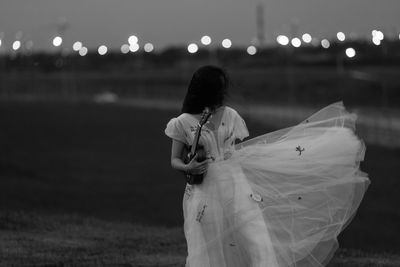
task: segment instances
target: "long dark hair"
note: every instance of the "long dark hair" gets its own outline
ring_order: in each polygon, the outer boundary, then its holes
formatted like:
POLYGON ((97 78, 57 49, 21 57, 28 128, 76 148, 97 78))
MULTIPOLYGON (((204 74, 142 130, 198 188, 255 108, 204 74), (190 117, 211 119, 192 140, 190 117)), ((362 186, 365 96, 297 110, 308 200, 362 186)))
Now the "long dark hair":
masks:
POLYGON ((226 71, 219 67, 211 65, 205 65, 195 71, 189 84, 187 92, 183 102, 181 112, 195 114, 201 113, 206 106, 213 110, 223 105, 225 102, 229 85, 229 79, 226 71))

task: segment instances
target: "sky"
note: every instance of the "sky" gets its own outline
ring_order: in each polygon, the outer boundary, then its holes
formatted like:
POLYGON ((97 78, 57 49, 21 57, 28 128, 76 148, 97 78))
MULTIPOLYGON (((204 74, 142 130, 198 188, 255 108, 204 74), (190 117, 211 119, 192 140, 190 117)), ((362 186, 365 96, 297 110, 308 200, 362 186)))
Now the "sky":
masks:
POLYGON ((316 37, 333 37, 337 31, 353 32, 366 37, 374 28, 393 35, 400 32, 400 0, 255 0, 0 0, 0 37, 2 41, 2 50, 7 49, 16 38, 17 32, 22 32, 22 40, 33 40, 33 48, 37 50, 48 50, 53 49, 51 41, 57 34, 57 29, 61 21, 66 21, 68 26, 64 34, 64 47, 71 47, 73 42, 78 40, 91 49, 103 45, 116 49, 127 42, 127 38, 133 34, 138 36, 140 45, 149 42, 153 43, 156 49, 162 49, 171 45, 186 45, 192 42, 200 44, 200 37, 206 34, 211 36, 214 45, 219 44, 225 38, 231 38, 233 45, 249 45, 256 36, 256 3, 263 3, 264 10, 265 35, 267 42, 272 42, 279 33, 290 35, 292 31, 300 33, 307 32, 316 37))

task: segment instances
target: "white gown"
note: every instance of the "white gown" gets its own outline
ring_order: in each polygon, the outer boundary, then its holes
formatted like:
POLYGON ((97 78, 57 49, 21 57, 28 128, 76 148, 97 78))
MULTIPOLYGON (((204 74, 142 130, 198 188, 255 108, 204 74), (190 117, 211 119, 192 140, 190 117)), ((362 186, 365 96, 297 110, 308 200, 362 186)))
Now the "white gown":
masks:
MULTIPOLYGON (((359 164, 363 159, 366 145, 354 134, 356 115, 346 112, 342 102, 338 102, 326 107, 296 126, 283 129, 253 138, 235 146, 234 141, 237 138, 242 140, 249 135, 245 123, 234 109, 225 106, 219 128, 214 132, 205 125, 199 142, 204 145, 211 159, 203 183, 199 185, 187 185, 183 199, 184 229, 188 251, 186 266, 190 267, 305 266, 325 266, 338 248, 337 236, 352 219, 370 182, 366 173, 359 171, 359 164)), ((194 133, 198 120, 192 115, 184 113, 168 122, 165 132, 167 136, 188 144, 193 143, 194 133)))

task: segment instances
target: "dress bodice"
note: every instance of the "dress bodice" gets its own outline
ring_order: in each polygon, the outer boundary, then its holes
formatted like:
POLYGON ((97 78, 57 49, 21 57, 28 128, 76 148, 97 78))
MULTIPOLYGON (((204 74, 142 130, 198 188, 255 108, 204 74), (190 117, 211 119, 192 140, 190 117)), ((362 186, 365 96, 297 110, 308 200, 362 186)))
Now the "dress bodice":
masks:
MULTIPOLYGON (((235 110, 227 106, 226 105, 223 109, 220 122, 214 130, 206 123, 202 128, 199 144, 203 145, 207 153, 207 155, 212 161, 225 159, 231 156, 234 149, 235 139, 239 139, 242 140, 249 135, 245 122, 235 110)), ((194 115, 187 113, 182 113, 181 115, 170 120, 165 131, 166 135, 172 138, 182 142, 188 145, 192 145, 199 120, 194 115)))

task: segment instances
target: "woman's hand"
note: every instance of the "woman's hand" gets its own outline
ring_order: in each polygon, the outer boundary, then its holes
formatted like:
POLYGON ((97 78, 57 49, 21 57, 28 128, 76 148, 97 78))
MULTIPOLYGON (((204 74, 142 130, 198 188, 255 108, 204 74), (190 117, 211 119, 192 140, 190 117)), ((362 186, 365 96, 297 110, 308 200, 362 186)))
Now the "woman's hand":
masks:
POLYGON ((197 155, 196 153, 192 160, 188 163, 186 165, 186 171, 192 174, 201 174, 207 171, 208 165, 208 159, 203 160, 205 161, 197 162, 198 153, 197 155))

